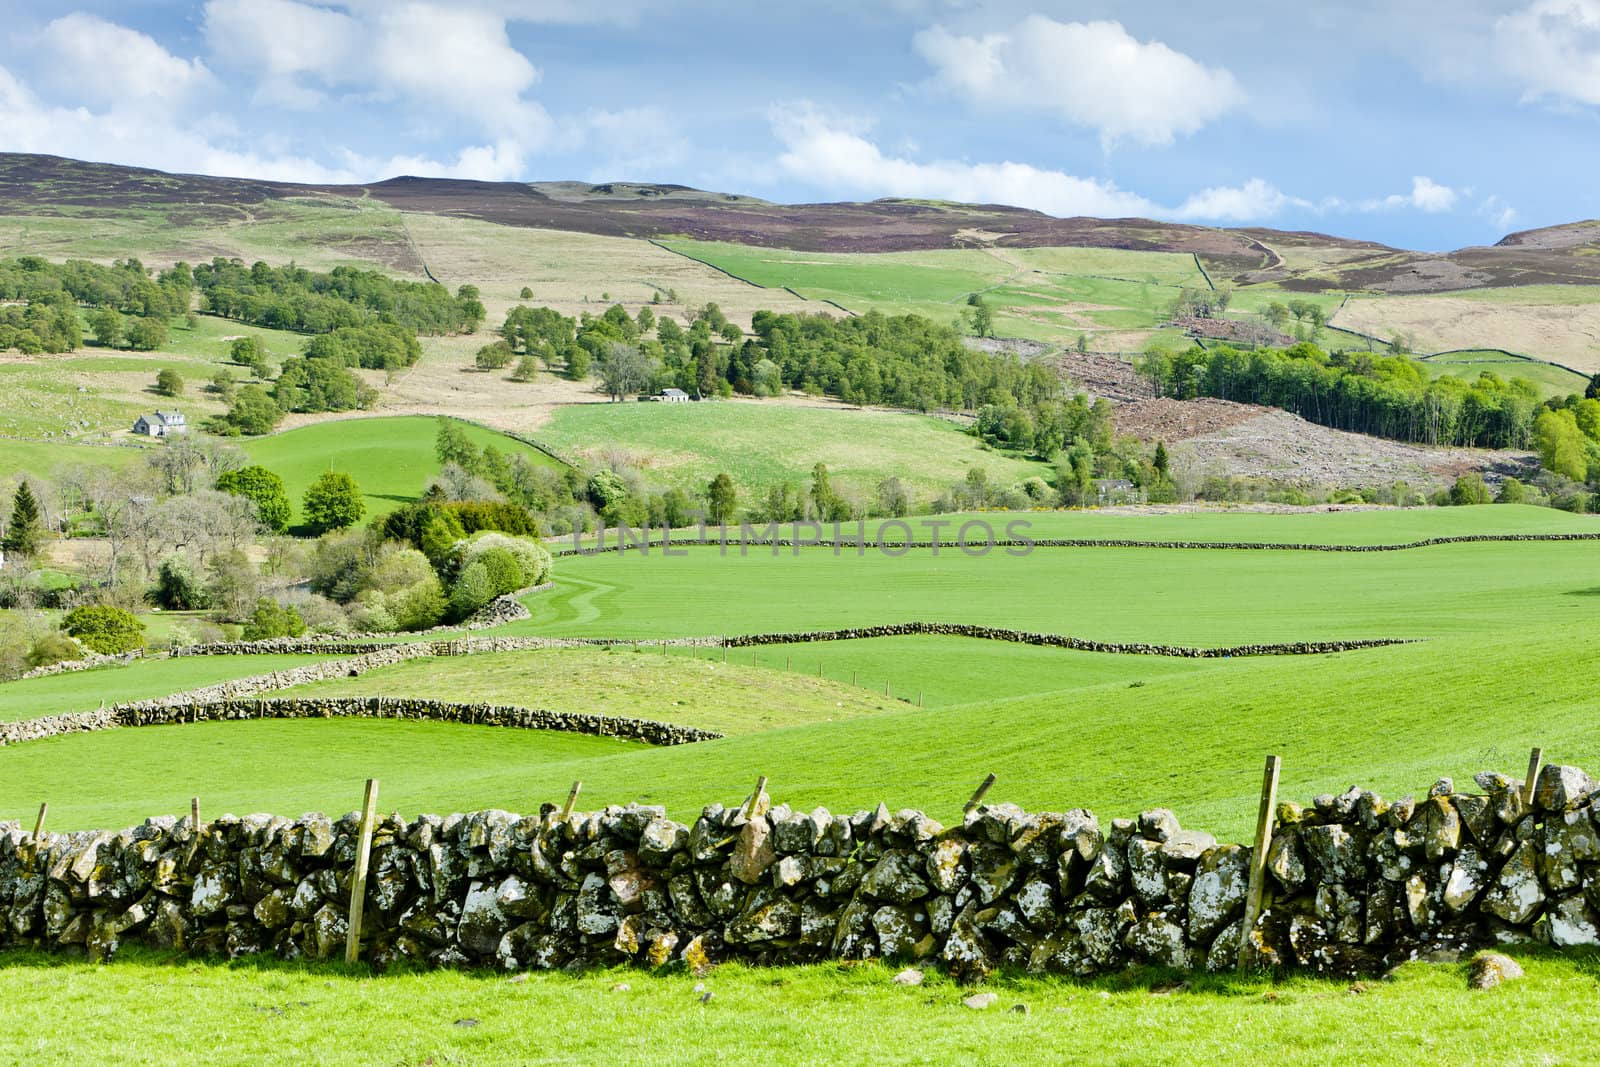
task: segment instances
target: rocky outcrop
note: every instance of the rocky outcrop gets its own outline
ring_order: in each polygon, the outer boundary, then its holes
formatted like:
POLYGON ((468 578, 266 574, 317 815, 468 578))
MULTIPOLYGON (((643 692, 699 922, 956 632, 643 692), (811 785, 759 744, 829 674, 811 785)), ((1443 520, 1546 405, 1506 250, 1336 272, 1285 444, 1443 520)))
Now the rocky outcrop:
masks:
MULTIPOLYGON (((623 962, 653 967, 680 960, 697 970, 721 960, 778 963, 878 957, 939 964, 966 980, 1002 967, 1090 976, 1138 964, 1181 968, 1231 969, 1245 939, 1263 965, 1341 973, 1372 972, 1412 958, 1523 940, 1561 946, 1595 944, 1600 887, 1599 804, 1589 779, 1573 768, 1549 767, 1529 805, 1518 782, 1496 773, 1479 776, 1480 794, 1458 793, 1444 780, 1425 799, 1390 802, 1358 789, 1281 807, 1264 883, 1265 911, 1248 932, 1242 924, 1250 851, 1183 827, 1161 808, 1104 825, 1089 812, 1031 813, 1006 803, 980 807, 949 828, 916 811, 800 812, 759 798, 731 809, 712 804, 689 826, 672 821, 659 807, 633 806, 561 817, 552 804, 530 817, 495 811, 378 822, 360 949, 370 962, 517 969, 623 962)), ((166 816, 123 831, 27 836, 16 823, 0 824, 0 944, 71 951, 104 960, 124 944, 146 944, 210 955, 327 959, 342 951, 359 822, 354 813, 341 817, 225 816, 198 829, 166 816)))

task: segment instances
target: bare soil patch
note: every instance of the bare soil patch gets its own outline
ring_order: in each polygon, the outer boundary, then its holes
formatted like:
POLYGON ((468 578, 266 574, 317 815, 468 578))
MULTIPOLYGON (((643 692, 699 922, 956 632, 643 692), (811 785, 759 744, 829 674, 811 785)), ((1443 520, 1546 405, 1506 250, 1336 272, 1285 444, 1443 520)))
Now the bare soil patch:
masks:
POLYGON ((1365 488, 1405 482, 1419 488, 1445 485, 1464 473, 1479 472, 1492 482, 1508 476, 1527 477, 1538 464, 1532 452, 1428 447, 1325 428, 1278 409, 1257 409, 1251 417, 1184 440, 1173 446, 1174 461, 1193 476, 1230 475, 1267 478, 1309 486, 1365 488))
POLYGON ((1114 357, 1066 350, 1050 358, 1075 387, 1082 390, 1094 398, 1104 398, 1114 403, 1124 403, 1154 398, 1154 393, 1148 382, 1139 376, 1131 363, 1114 357))
POLYGON ((1121 405, 1114 410, 1112 420, 1117 434, 1137 437, 1144 441, 1161 441, 1173 443, 1220 432, 1274 410, 1264 406, 1240 404, 1211 398, 1183 401, 1160 397, 1121 405))

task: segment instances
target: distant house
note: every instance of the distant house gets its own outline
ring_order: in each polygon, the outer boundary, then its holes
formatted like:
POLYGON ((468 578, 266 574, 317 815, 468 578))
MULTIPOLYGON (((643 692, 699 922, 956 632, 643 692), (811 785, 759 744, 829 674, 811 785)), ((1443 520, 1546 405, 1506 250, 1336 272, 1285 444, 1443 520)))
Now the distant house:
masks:
POLYGON ((1099 504, 1118 504, 1138 502, 1138 494, 1135 486, 1131 481, 1123 479, 1097 479, 1095 483, 1099 504))
POLYGON ((685 391, 675 388, 666 388, 656 395, 648 398, 653 401, 676 403, 682 403, 689 402, 691 398, 685 391))
POLYGON ((187 430, 186 417, 179 411, 157 411, 150 415, 141 415, 133 424, 133 433, 151 437, 162 437, 185 434, 187 430))

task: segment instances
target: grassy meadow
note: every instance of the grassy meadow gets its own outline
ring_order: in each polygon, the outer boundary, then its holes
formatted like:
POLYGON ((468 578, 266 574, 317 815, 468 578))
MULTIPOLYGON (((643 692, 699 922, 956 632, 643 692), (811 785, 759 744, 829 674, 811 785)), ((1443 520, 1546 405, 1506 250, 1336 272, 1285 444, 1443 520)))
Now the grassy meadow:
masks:
MULTIPOLYGON (((322 474, 332 469, 350 474, 361 488, 368 518, 386 513, 417 498, 440 467, 434 449, 437 420, 427 416, 395 416, 391 417, 356 417, 320 422, 258 438, 241 439, 240 443, 252 462, 279 473, 297 510, 306 489, 322 474)), ((520 454, 536 464, 554 466, 558 463, 544 452, 481 426, 462 424, 467 437, 480 447, 492 445, 508 455, 520 454)))
MULTIPOLYGON (((1416 644, 1332 655, 1198 660, 1094 654, 953 638, 918 637, 729 650, 547 651, 422 661, 309 687, 316 692, 435 696, 652 717, 725 731, 727 739, 666 750, 632 745, 551 752, 543 735, 432 724, 320 721, 221 724, 121 731, 18 746, 0 756, 0 816, 26 813, 47 792, 60 826, 123 825, 202 791, 233 810, 343 810, 354 802, 351 783, 373 773, 385 778, 386 804, 407 813, 488 805, 530 810, 582 777, 587 803, 661 802, 685 819, 706 802, 737 800, 757 772, 771 776, 775 798, 802 807, 923 806, 947 820, 986 771, 1001 776, 996 797, 1038 807, 1092 806, 1108 817, 1166 803, 1191 823, 1237 838, 1248 832, 1262 754, 1284 755, 1284 796, 1304 798, 1358 783, 1394 795, 1425 790, 1434 778, 1492 768, 1514 773, 1533 744, 1555 761, 1596 762, 1590 626, 1600 544, 1585 542, 1478 542, 1378 553, 1100 548, 1040 549, 1024 557, 915 550, 899 556, 692 549, 685 555, 561 557, 556 589, 528 598, 535 617, 498 633, 648 637, 834 627, 914 619, 950 619, 1116 640, 1206 645, 1346 637, 1412 637, 1416 644), (84 779, 64 769, 120 761, 118 775, 84 779)), ((1043 534, 1387 543, 1446 533, 1570 532, 1588 529, 1583 518, 1537 508, 1497 507, 1272 515, 1037 515, 1043 534)), ((255 673, 248 662, 177 660, 26 684, 27 715, 142 692, 183 689, 165 670, 255 673)))
POLYGON ((169 659, 148 658, 125 665, 69 672, 0 684, 0 723, 50 715, 91 710, 106 704, 158 698, 223 681, 269 673, 315 662, 323 656, 266 655, 262 656, 198 656, 169 659))
POLYGON ((1007 485, 1046 472, 1045 465, 990 450, 949 422, 918 414, 847 407, 841 404, 783 404, 770 401, 730 401, 693 404, 585 404, 559 408, 538 432, 540 439, 564 454, 599 459, 621 452, 648 476, 699 497, 716 473, 727 471, 741 492, 741 505, 752 503, 771 485, 785 481, 806 485, 815 462, 827 463, 833 486, 871 500, 878 482, 894 473, 918 499, 930 498, 964 479, 969 467, 983 468, 992 483, 1007 485))
POLYGON ((1347 1063, 1405 1067, 1421 1062, 1478 1065, 1590 1062, 1600 1055, 1600 1010, 1593 995, 1600 962, 1593 951, 1550 952, 1521 946, 1513 950, 1528 977, 1487 992, 1467 992, 1465 965, 1406 964, 1387 979, 1364 982, 1198 975, 1180 985, 1170 973, 1146 971, 1088 983, 1019 975, 1000 976, 987 987, 1000 999, 985 1012, 961 1005, 970 992, 930 970, 922 987, 896 986, 889 965, 754 968, 729 964, 702 980, 676 969, 654 975, 636 969, 600 968, 574 974, 536 973, 514 982, 491 972, 389 973, 378 980, 334 966, 250 960, 222 964, 138 951, 97 966, 21 952, 0 953, 0 991, 13 1024, 0 1033, 0 1057, 42 1065, 86 1062, 226 1064, 721 1064, 734 1060, 827 1067, 843 1063, 967 1064, 1000 1067, 1023 1062, 1188 1067, 1199 1058, 1221 1061, 1261 1060, 1286 1067, 1347 1063), (181 1011, 144 1011, 130 1028, 127 1005, 153 1000, 184 1004, 181 1011))

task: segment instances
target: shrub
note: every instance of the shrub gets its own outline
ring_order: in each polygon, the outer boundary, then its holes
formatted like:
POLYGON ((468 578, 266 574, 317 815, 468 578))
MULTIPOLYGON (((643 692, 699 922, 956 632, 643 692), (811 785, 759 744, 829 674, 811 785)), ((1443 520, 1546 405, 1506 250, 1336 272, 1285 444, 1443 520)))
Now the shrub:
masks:
POLYGON ((1509 504, 1521 504, 1527 500, 1526 488, 1521 481, 1514 477, 1508 477, 1502 482, 1496 499, 1496 503, 1509 504))
POLYGON ((107 605, 91 605, 74 609, 64 617, 61 628, 65 634, 78 639, 80 644, 92 651, 108 655, 115 655, 143 647, 144 624, 128 611, 107 605))
POLYGON ((181 553, 176 553, 162 560, 158 570, 155 592, 156 602, 163 608, 182 611, 203 609, 209 606, 210 599, 205 586, 188 556, 181 553))
POLYGON ((495 595, 493 581, 486 566, 480 562, 474 562, 464 569, 452 589, 450 601, 451 615, 457 619, 464 619, 486 605, 495 595))
POLYGON ((1456 506, 1479 505, 1491 503, 1491 496, 1481 476, 1475 473, 1459 475, 1449 493, 1449 503, 1456 506))
MULTIPOLYGON (((455 545, 453 551, 453 571, 460 576, 475 563, 482 562, 488 555, 503 554, 511 558, 517 570, 517 584, 500 591, 507 592, 548 581, 552 568, 552 559, 548 551, 535 541, 494 532, 483 532, 455 545)), ((502 575, 509 580, 511 572, 503 570, 502 575)), ((490 570, 490 575, 493 579, 497 572, 490 570)))
POLYGON ((33 644, 27 654, 26 663, 29 669, 82 658, 83 651, 78 642, 64 634, 52 633, 42 637, 33 644))
POLYGON ((494 548, 479 554, 477 561, 484 566, 494 590, 494 595, 498 596, 510 593, 522 587, 524 572, 516 558, 505 548, 494 548))
POLYGON ((264 598, 259 600, 253 612, 242 628, 241 636, 246 642, 281 637, 298 637, 305 633, 306 625, 298 611, 291 607, 284 607, 272 599, 264 598))

